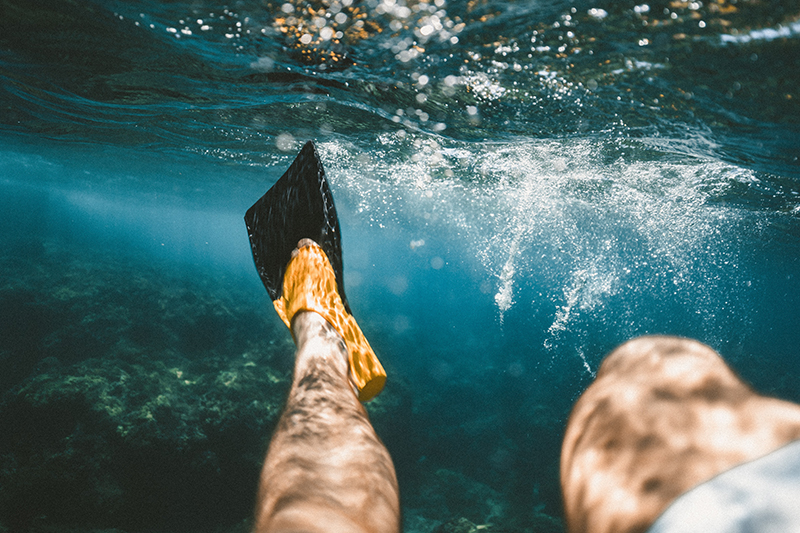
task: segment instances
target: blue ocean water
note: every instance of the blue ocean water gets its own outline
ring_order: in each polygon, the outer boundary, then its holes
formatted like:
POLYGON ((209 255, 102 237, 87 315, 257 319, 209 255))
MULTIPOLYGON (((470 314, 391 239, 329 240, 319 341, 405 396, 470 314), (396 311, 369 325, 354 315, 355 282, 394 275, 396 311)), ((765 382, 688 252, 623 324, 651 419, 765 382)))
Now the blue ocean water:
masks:
MULTIPOLYGON (((286 361, 248 367, 262 377, 288 372, 292 348, 255 273, 242 219, 244 212, 284 172, 305 140, 315 140, 331 184, 343 232, 345 284, 354 314, 389 371, 389 386, 371 416, 398 466, 407 531, 430 531, 454 517, 520 531, 543 531, 542 516, 559 519, 558 452, 568 410, 612 348, 637 334, 662 333, 694 337, 714 347, 758 390, 800 402, 800 92, 800 1, 733 0, 652 2, 407 0, 173 1, 5 1, 0 6, 0 253, 6 278, 0 290, 2 421, 9 421, 17 398, 29 398, 53 376, 95 376, 111 360, 130 360, 129 375, 154 360, 187 384, 215 379, 218 368, 275 345, 286 361), (191 310, 209 307, 201 322, 191 310)), ((162 466, 140 482, 166 485, 181 498, 137 516, 132 488, 116 478, 117 455, 85 475, 95 491, 79 497, 87 512, 72 515, 58 477, 27 469, 23 440, 7 436, 0 444, 8 496, 0 502, 0 527, 31 528, 64 522, 85 527, 178 530, 188 525, 179 518, 206 501, 203 487, 162 466), (23 488, 52 488, 54 503, 43 504, 23 488)), ((196 457, 252 456, 251 468, 220 462, 209 476, 227 491, 237 474, 247 479, 239 491, 214 528, 238 527, 248 517, 258 458, 269 432, 249 449, 232 450, 198 438, 196 457)), ((171 396, 133 387, 125 397, 164 398, 170 414, 149 413, 172 431, 191 410, 171 396)), ((95 427, 80 417, 69 429, 44 425, 36 442, 64 442, 95 427)), ((230 421, 258 400, 244 394, 229 401, 230 421)), ((231 421, 218 438, 249 433, 231 421)), ((113 386, 100 401, 112 406, 113 386)))

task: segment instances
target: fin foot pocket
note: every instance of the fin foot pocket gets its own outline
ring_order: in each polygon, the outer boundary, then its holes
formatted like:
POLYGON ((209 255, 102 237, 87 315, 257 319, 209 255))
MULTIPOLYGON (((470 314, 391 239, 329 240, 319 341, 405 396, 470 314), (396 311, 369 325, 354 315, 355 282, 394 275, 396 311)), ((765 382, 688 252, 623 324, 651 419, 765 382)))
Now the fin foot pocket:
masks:
POLYGON ((313 143, 309 140, 283 175, 244 215, 256 268, 278 312, 287 326, 291 327, 291 318, 300 310, 306 309, 320 313, 343 337, 348 347, 351 378, 358 390, 359 401, 365 402, 377 395, 385 385, 386 373, 351 314, 344 290, 340 229, 331 191, 321 162, 313 143), (294 271, 287 284, 286 273, 292 263, 294 271), (305 240, 312 242, 314 246, 305 246, 305 240))
POLYGON ((365 402, 375 397, 383 388, 386 378, 385 371, 354 318, 345 308, 343 302, 336 289, 336 276, 322 248, 314 242, 306 241, 303 246, 296 250, 284 272, 282 292, 281 296, 272 302, 281 320, 290 328, 292 319, 299 311, 312 311, 318 313, 330 323, 343 338, 348 350, 350 377, 357 389, 359 401, 365 402))

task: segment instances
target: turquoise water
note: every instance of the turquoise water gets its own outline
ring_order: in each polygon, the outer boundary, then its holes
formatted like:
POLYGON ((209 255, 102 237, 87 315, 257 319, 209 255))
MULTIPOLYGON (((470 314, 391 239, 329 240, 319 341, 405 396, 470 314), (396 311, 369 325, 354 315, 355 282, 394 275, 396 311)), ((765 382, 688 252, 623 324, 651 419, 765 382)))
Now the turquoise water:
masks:
POLYGON ((594 2, 365 1, 273 2, 40 1, 33 4, 11 0, 0 4, 0 261, 5 276, 0 285, 0 487, 0 531, 69 527, 167 531, 246 529, 260 461, 286 389, 293 347, 255 273, 242 218, 245 210, 282 174, 306 139, 316 141, 332 187, 342 227, 347 295, 355 315, 390 373, 386 392, 370 406, 373 422, 398 464, 406 531, 427 532, 456 517, 517 531, 559 530, 558 453, 566 415, 609 349, 637 334, 667 333, 694 337, 715 347, 756 389, 800 401, 800 160, 800 1, 594 2))

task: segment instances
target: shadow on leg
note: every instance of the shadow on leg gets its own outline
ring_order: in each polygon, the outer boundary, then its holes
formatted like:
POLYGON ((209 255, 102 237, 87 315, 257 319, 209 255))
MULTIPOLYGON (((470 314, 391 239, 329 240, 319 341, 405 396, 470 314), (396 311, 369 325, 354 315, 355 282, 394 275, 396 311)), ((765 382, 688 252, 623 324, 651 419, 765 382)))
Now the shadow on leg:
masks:
POLYGON ((364 407, 358 401, 349 379, 347 349, 341 337, 327 321, 315 312, 300 312, 292 320, 292 330, 298 346, 292 387, 286 407, 273 436, 262 472, 256 520, 256 532, 287 532, 397 533, 399 529, 399 494, 394 467, 388 452, 373 430, 364 407))
POLYGON ((738 464, 761 457, 800 437, 800 406, 756 394, 737 377, 714 350, 693 340, 670 337, 642 337, 620 346, 605 359, 594 382, 577 402, 570 416, 562 450, 561 481, 569 532, 602 533, 642 532, 646 530, 673 500, 691 488, 738 464))

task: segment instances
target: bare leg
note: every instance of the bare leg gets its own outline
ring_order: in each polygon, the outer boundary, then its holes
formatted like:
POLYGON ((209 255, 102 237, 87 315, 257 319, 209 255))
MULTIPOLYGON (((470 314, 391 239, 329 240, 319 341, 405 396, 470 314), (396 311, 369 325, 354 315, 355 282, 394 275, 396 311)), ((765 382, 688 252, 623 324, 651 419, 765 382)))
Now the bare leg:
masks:
POLYGON ((561 480, 569 532, 617 533, 645 531, 674 499, 691 488, 738 464, 761 457, 800 437, 800 406, 758 395, 745 385, 712 349, 695 341, 669 337, 643 337, 622 345, 605 359, 594 382, 577 402, 569 419, 561 456, 561 480))
POLYGON ((400 531, 399 492, 393 463, 387 451, 373 430, 364 407, 359 403, 349 379, 347 349, 341 337, 325 319, 313 312, 300 312, 292 319, 292 330, 298 347, 292 387, 285 410, 273 436, 262 472, 258 500, 255 531, 274 533, 396 533, 400 531))

